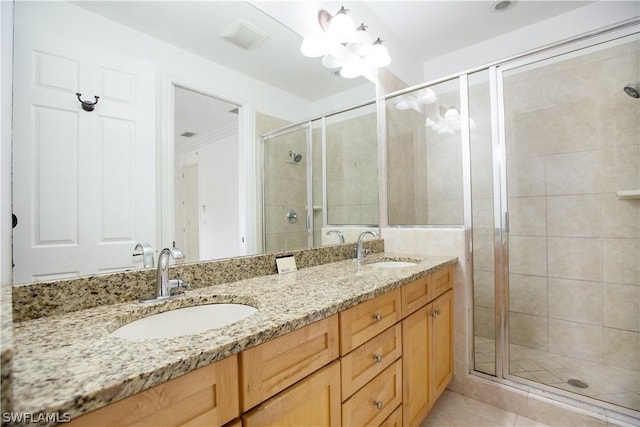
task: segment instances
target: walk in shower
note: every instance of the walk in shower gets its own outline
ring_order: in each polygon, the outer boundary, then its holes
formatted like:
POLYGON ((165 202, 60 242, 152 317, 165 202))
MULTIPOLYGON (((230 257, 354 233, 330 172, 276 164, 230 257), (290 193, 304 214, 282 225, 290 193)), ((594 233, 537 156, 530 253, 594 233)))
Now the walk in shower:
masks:
POLYGON ((493 127, 482 126, 471 132, 471 171, 472 177, 475 370, 537 387, 541 384, 561 393, 569 392, 635 411, 640 410, 640 154, 640 101, 625 94, 624 86, 640 80, 640 45, 637 34, 623 36, 619 33, 563 47, 562 51, 546 52, 469 75, 471 117, 481 123, 492 116, 493 127))
POLYGON ((527 390, 537 390, 635 417, 640 409, 640 99, 635 98, 632 90, 640 79, 640 41, 637 25, 565 43, 426 86, 389 95, 385 100, 388 217, 390 226, 465 226, 470 228, 473 295, 473 334, 472 371, 527 390))

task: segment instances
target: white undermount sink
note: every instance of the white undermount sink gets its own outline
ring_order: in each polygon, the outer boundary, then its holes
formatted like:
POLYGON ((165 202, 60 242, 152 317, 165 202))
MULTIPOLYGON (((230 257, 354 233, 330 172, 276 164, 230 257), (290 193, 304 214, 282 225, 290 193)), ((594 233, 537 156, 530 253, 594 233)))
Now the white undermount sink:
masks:
POLYGON ((209 330, 226 326, 248 317, 257 311, 255 307, 247 305, 234 303, 216 303, 175 309, 160 313, 151 315, 126 324, 112 332, 111 336, 122 338, 133 341, 139 341, 151 339, 171 338, 181 336, 198 334, 209 330))
POLYGON ((381 268, 401 268, 414 266, 417 264, 413 262, 401 261, 380 261, 378 262, 377 262, 366 264, 367 266, 381 268))

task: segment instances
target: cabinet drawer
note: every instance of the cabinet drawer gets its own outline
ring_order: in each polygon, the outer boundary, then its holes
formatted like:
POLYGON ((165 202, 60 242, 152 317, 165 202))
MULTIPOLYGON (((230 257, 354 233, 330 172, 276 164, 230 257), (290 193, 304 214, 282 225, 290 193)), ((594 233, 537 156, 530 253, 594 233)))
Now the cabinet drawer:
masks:
POLYGON ((431 292, 430 299, 432 300, 436 298, 444 293, 448 290, 453 288, 454 279, 453 278, 453 266, 447 266, 447 267, 440 269, 435 272, 431 274, 431 292))
POLYGON ((237 380, 237 358, 235 355, 176 378, 72 420, 69 426, 118 426, 131 425, 142 426, 221 425, 239 416, 237 380))
POLYGON ((396 323, 401 318, 400 299, 400 289, 398 288, 340 313, 340 355, 344 355, 396 323))
POLYGON ((402 355, 402 340, 401 325, 398 323, 346 355, 341 360, 342 401, 345 400, 390 365, 402 355))
POLYGON ((380 427, 403 427, 402 420, 402 406, 400 405, 389 417, 380 424, 380 427))
POLYGON ((395 362, 357 392, 342 405, 342 420, 343 426, 376 426, 381 424, 398 406, 402 401, 402 368, 401 359, 395 362))
POLYGON ((240 353, 239 357, 241 393, 241 408, 243 412, 264 401, 327 364, 338 357, 338 315, 334 315, 240 353))
POLYGON ((327 427, 340 426, 341 420, 340 406, 339 363, 336 361, 306 378, 258 406, 243 416, 243 427, 252 427, 276 426, 280 427, 319 426, 327 427))
POLYGON ((432 299, 431 294, 431 288, 432 278, 431 274, 402 286, 401 290, 402 306, 402 316, 403 318, 414 312, 426 304, 432 299))

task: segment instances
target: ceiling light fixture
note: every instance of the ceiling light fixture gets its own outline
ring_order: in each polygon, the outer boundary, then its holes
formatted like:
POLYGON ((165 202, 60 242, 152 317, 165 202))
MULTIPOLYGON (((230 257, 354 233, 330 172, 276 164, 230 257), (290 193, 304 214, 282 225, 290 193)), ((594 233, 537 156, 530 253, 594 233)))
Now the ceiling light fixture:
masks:
POLYGON ((362 76, 374 82, 377 80, 377 69, 389 65, 391 61, 388 51, 380 38, 374 39, 369 36, 366 31, 367 27, 364 23, 356 27, 351 17, 347 14, 348 10, 343 7, 332 17, 326 10, 319 10, 318 15, 318 22, 323 32, 315 36, 305 37, 300 49, 303 55, 310 57, 322 57, 322 63, 325 67, 338 69, 341 76, 347 78, 354 78, 362 76))

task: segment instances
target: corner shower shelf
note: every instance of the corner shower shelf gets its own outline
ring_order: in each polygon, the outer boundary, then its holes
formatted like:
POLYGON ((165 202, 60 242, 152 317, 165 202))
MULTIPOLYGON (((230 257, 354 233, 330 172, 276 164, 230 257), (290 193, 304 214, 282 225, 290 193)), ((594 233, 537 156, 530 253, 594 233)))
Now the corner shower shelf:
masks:
POLYGON ((616 193, 619 200, 620 199, 640 199, 640 190, 621 190, 616 193))

